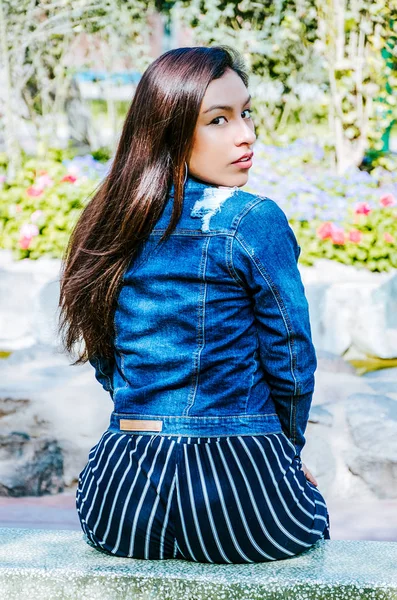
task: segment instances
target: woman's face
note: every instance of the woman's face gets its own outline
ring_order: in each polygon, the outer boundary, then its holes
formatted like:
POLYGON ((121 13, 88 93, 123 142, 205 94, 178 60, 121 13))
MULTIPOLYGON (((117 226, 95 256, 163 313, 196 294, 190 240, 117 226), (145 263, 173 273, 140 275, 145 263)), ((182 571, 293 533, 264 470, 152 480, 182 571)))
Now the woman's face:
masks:
POLYGON ((243 186, 247 183, 252 159, 247 162, 234 163, 245 154, 252 155, 252 146, 256 139, 253 122, 250 115, 251 104, 247 88, 239 76, 232 69, 227 69, 223 76, 210 82, 208 86, 200 108, 200 112, 194 134, 193 147, 188 166, 190 174, 206 182, 221 186, 243 186))

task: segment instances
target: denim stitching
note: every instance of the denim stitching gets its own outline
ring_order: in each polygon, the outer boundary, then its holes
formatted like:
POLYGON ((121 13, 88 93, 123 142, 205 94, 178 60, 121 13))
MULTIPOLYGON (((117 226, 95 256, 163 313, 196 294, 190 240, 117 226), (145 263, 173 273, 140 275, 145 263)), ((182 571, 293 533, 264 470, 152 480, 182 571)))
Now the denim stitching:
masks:
POLYGON ((248 406, 251 395, 251 391, 253 386, 254 380, 254 376, 257 369, 257 365, 258 361, 257 358, 258 354, 258 350, 257 347, 254 351, 253 356, 254 364, 254 368, 251 375, 251 383, 249 387, 245 403, 244 411, 244 415, 246 415, 247 414, 248 406))
POLYGON ((203 245, 202 255, 200 263, 199 273, 199 277, 201 281, 198 311, 197 338, 197 349, 194 358, 194 372, 192 376, 192 388, 188 399, 188 403, 183 411, 183 415, 187 416, 194 403, 198 387, 198 382, 200 374, 200 361, 201 353, 205 345, 205 303, 207 287, 205 276, 210 238, 208 238, 203 245))
MULTIPOLYGON (((125 356, 118 348, 117 351, 120 357, 120 371, 122 376, 125 381, 125 385, 113 389, 114 397, 120 390, 127 389, 131 386, 130 385, 126 375, 125 370, 124 364, 125 356)), ((119 332, 118 328, 116 314, 116 310, 113 321, 114 330, 115 334, 114 341, 115 351, 116 349, 117 339, 119 336, 119 332)), ((123 281, 127 273, 128 268, 123 275, 123 281)), ((121 289, 120 292, 121 294, 121 289)))
POLYGON ((119 351, 118 350, 118 354, 120 355, 121 362, 120 360, 120 370, 123 377, 125 381, 125 385, 118 387, 114 388, 114 396, 119 391, 130 387, 130 385, 125 373, 125 369, 124 365, 125 355, 119 351))
POLYGON ((294 401, 294 396, 291 396, 290 403, 290 426, 291 438, 294 445, 296 446, 296 415, 296 404, 294 401))
POLYGON ((226 240, 226 250, 225 254, 226 264, 230 275, 234 281, 238 284, 240 288, 246 291, 246 287, 244 286, 244 282, 240 279, 235 269, 233 261, 233 246, 235 237, 234 232, 233 235, 229 237, 231 238, 226 240))
MULTIPOLYGON (((185 419, 186 415, 158 415, 139 413, 113 412, 114 416, 135 419, 135 417, 143 418, 148 419, 162 419, 166 418, 171 419, 185 419)), ((241 419, 241 413, 236 415, 216 416, 210 416, 200 417, 195 415, 191 416, 187 415, 188 419, 199 420, 209 420, 213 419, 224 420, 235 420, 237 421, 241 419)), ((278 413, 260 413, 256 414, 252 414, 244 415, 244 417, 250 419, 259 417, 278 416, 278 413)))
POLYGON ((114 392, 114 391, 110 376, 106 373, 103 371, 102 366, 101 359, 97 357, 96 361, 99 372, 104 376, 107 381, 107 384, 106 391, 109 391, 114 392))

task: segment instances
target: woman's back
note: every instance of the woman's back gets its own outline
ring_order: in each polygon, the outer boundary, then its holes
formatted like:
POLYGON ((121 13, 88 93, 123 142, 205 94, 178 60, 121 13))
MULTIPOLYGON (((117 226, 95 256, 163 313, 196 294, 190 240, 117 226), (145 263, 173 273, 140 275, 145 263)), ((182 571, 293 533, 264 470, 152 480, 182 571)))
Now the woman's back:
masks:
MULTIPOLYGON (((185 184, 183 214, 171 236, 160 246, 159 239, 167 226, 172 208, 172 191, 163 213, 138 257, 125 272, 115 314, 115 361, 108 369, 116 415, 112 421, 131 419, 159 420, 163 434, 200 435, 255 434, 282 430, 274 402, 283 404, 293 396, 308 394, 313 390, 316 359, 311 339, 307 308, 296 264, 298 249, 284 215, 272 200, 255 196, 235 188, 217 188, 190 176, 185 184), (275 252, 282 262, 283 270, 279 269, 274 259, 275 252), (274 231, 281 240, 275 248, 274 231), (290 232, 290 241, 282 233, 282 229, 290 232)), ((96 375, 102 383, 105 365, 97 365, 96 375)), ((296 422, 295 430, 304 425, 296 422)))

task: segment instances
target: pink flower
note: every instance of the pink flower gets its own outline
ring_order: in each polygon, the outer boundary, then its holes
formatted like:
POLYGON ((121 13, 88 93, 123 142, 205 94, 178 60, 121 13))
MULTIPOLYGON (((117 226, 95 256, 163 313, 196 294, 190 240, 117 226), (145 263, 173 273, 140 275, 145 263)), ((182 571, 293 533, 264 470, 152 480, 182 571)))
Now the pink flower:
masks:
POLYGON ((393 194, 386 194, 380 198, 380 204, 384 207, 386 207, 394 205, 396 202, 396 200, 393 194))
POLYGON ((41 175, 37 178, 34 184, 27 189, 27 194, 32 197, 36 197, 41 195, 46 187, 52 186, 54 182, 48 175, 46 171, 40 171, 41 175))
POLYGON ((332 235, 334 228, 334 224, 329 222, 324 222, 317 230, 317 234, 320 239, 324 240, 332 237, 332 235))
POLYGON ((43 189, 41 188, 36 187, 33 185, 26 190, 26 191, 29 196, 34 197, 40 196, 43 193, 43 189))
POLYGON ((361 231, 357 230, 358 229, 354 229, 349 232, 349 240, 352 242, 356 243, 360 243, 361 239, 362 239, 362 235, 361 231))
POLYGON ((345 242, 345 234, 343 229, 339 228, 335 228, 332 234, 332 242, 335 244, 339 245, 343 245, 345 242))
POLYGON ((323 240, 327 239, 331 239, 334 244, 345 244, 345 234, 343 228, 337 227, 334 223, 330 222, 324 222, 317 230, 317 234, 319 238, 323 240))
POLYGON ((0 183, 4 183, 6 180, 6 176, 4 175, 0 175, 0 183))
POLYGON ((22 207, 20 205, 16 205, 15 210, 17 211, 15 212, 20 212, 22 211, 22 207))
POLYGON ((370 213, 372 209, 371 208, 367 202, 363 202, 356 205, 355 212, 357 214, 362 214, 366 215, 370 213))
POLYGON ((71 174, 67 174, 69 175, 65 175, 61 180, 61 182, 67 182, 74 183, 77 179, 78 178, 71 174))
POLYGON ((52 186, 54 182, 53 181, 50 176, 46 173, 37 178, 35 183, 36 187, 43 188, 52 186))
POLYGON ((21 226, 20 233, 19 244, 22 249, 28 249, 30 245, 32 238, 38 235, 39 231, 38 227, 34 224, 30 223, 27 223, 21 226))
POLYGON ((44 214, 45 213, 41 210, 37 210, 32 213, 30 218, 33 223, 39 220, 44 214))
POLYGON ((32 238, 28 237, 23 237, 19 239, 19 244, 22 249, 28 249, 32 238))
POLYGON ((394 236, 387 232, 385 232, 384 235, 384 240, 388 243, 394 243, 395 239, 394 236))
POLYGON ((29 237, 31 238, 38 235, 39 234, 39 230, 37 226, 37 225, 30 223, 26 223, 20 228, 20 232, 21 237, 29 237))

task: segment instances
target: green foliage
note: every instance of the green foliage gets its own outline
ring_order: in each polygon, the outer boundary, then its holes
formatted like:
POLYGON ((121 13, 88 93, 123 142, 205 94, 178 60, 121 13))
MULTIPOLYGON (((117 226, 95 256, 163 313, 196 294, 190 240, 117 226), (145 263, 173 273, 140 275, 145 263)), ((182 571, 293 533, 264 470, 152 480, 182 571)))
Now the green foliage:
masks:
POLYGON ((12 250, 13 258, 18 259, 28 258, 35 259, 45 255, 50 257, 61 258, 73 227, 80 215, 83 208, 89 200, 94 190, 95 182, 83 177, 74 182, 70 181, 61 181, 63 177, 68 175, 67 170, 63 164, 50 159, 42 160, 35 159, 28 159, 11 185, 4 184, 2 189, 0 183, 0 239, 2 248, 12 250), (52 183, 43 189, 41 194, 37 196, 30 196, 29 192, 40 177, 44 175, 49 177, 52 183), (28 248, 24 248, 23 237, 23 231, 26 226, 38 227, 38 235, 32 235, 28 248))
POLYGON ((286 126, 297 124, 301 126, 296 133, 296 137, 300 136, 302 125, 320 123, 326 117, 327 98, 324 93, 327 77, 323 59, 316 50, 317 13, 313 0, 252 2, 246 1, 235 3, 222 0, 183 0, 175 3, 173 11, 175 18, 192 27, 195 43, 206 45, 228 44, 241 52, 250 71, 250 87, 253 93, 254 120, 264 141, 275 142, 280 135, 290 133, 286 126))
POLYGON ((184 24, 192 27, 195 42, 201 44, 228 44, 241 52, 251 72, 250 86, 253 92, 254 118, 263 141, 276 143, 280 139, 293 140, 302 135, 302 130, 324 123, 330 126, 329 142, 334 145, 340 172, 349 164, 359 165, 368 147, 380 148, 382 135, 397 116, 397 55, 396 32, 397 0, 348 0, 343 5, 332 0, 286 0, 258 2, 243 1, 232 3, 227 0, 180 0, 174 3, 173 12, 184 24))
POLYGON ((122 59, 127 66, 133 64, 135 69, 144 70, 150 62, 150 23, 147 16, 154 10, 154 0, 35 0, 0 0, 0 70, 4 75, 2 82, 4 89, 0 97, 0 113, 3 117, 6 147, 9 158, 9 177, 12 178, 21 165, 20 141, 17 135, 20 121, 29 120, 35 129, 42 155, 51 144, 60 114, 65 112, 66 101, 76 92, 70 90, 72 79, 79 68, 99 68, 111 72, 116 62, 122 59), (80 37, 87 51, 85 57, 73 59, 75 52, 74 47, 79 45, 80 37))

